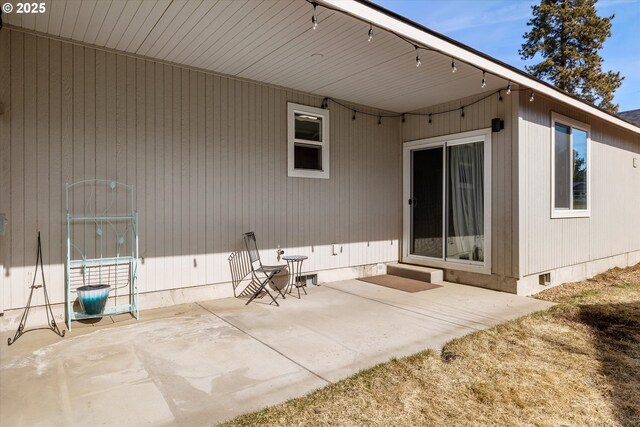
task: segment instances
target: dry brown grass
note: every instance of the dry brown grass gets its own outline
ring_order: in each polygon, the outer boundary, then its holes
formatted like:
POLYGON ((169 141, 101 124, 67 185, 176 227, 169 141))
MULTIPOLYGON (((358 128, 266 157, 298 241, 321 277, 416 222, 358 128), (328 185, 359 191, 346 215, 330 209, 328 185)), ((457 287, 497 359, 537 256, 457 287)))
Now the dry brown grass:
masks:
POLYGON ((359 425, 423 425, 624 426, 640 426, 640 265, 625 270, 615 269, 584 282, 568 284, 545 292, 539 297, 561 303, 555 307, 448 343, 441 355, 425 352, 377 366, 303 397, 230 421, 225 425, 308 425, 312 426, 359 425))
MULTIPOLYGON (((575 298, 582 298, 584 301, 584 296, 590 291, 597 291, 615 285, 636 284, 640 283, 640 264, 624 269, 616 267, 584 281, 567 283, 536 294, 535 298, 557 302, 563 302, 570 301, 575 298)), ((600 297, 606 297, 603 293, 600 297)))

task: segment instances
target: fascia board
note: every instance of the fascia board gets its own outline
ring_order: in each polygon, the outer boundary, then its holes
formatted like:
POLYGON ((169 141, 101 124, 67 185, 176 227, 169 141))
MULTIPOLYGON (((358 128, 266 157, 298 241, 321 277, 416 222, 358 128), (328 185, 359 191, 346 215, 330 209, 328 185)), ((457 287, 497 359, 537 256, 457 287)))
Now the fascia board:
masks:
POLYGON ((358 1, 350 0, 319 0, 317 4, 323 4, 346 13, 364 21, 408 39, 415 41, 417 44, 432 48, 474 66, 491 74, 501 77, 514 83, 531 89, 537 94, 541 94, 590 114, 603 120, 640 135, 640 128, 598 108, 572 97, 553 87, 532 77, 528 77, 524 72, 515 71, 492 60, 472 52, 467 48, 455 44, 429 33, 358 1))

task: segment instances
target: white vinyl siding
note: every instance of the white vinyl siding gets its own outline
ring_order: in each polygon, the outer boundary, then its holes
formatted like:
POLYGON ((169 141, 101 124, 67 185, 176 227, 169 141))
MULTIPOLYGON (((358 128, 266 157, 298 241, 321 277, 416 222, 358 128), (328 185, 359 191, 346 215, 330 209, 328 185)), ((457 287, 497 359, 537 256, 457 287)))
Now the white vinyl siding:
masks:
POLYGON ((640 168, 633 168, 633 157, 640 157, 640 135, 629 132, 543 97, 536 97, 535 102, 529 102, 527 93, 520 93, 520 106, 519 170, 520 178, 520 256, 521 276, 536 275, 558 268, 579 265, 587 262, 630 253, 640 249, 640 168), (590 209, 590 217, 553 219, 550 215, 552 198, 551 167, 552 110, 581 123, 590 123, 590 209))
MULTIPOLYGON (((0 236, 0 265, 4 310, 17 309, 26 305, 36 258, 36 231, 41 230, 46 281, 52 303, 64 301, 64 183, 91 178, 111 178, 134 185, 139 219, 141 293, 200 286, 201 290, 221 296, 232 296, 228 259, 230 253, 242 247, 241 233, 255 230, 264 262, 275 263, 278 244, 289 254, 308 255, 303 271, 320 271, 398 260, 401 231, 401 159, 400 120, 388 120, 378 127, 377 115, 389 112, 353 105, 376 116, 351 120, 352 110, 331 107, 331 180, 287 179, 287 102, 320 106, 322 97, 85 47, 3 28, 0 32, 0 105, 0 212, 8 214, 7 234, 0 236)), ((33 305, 43 305, 42 292, 35 292, 33 305)))

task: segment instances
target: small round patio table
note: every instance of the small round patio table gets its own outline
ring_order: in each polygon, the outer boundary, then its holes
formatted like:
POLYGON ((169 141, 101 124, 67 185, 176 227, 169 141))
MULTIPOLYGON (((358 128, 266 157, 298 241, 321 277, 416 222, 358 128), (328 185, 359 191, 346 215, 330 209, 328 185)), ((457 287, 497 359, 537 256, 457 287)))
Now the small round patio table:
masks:
POLYGON ((294 286, 298 292, 298 298, 300 298, 300 288, 302 288, 306 296, 307 295, 306 288, 306 282, 301 277, 301 272, 302 264, 304 260, 308 259, 308 257, 303 255, 289 255, 281 257, 287 262, 288 269, 290 274, 288 286, 290 295, 294 286))

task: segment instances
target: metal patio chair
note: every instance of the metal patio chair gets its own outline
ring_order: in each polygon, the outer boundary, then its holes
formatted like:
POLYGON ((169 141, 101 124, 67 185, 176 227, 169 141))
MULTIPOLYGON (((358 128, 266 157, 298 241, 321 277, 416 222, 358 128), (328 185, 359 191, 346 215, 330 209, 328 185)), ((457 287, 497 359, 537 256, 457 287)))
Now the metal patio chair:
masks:
POLYGON ((267 288, 267 284, 271 283, 284 300, 285 297, 281 289, 275 286, 273 279, 274 276, 287 268, 287 265, 267 266, 262 265, 258 249, 254 232, 243 233, 244 241, 250 261, 252 277, 259 285, 245 305, 247 305, 263 292, 265 292, 273 301, 278 307, 279 305, 275 298, 267 288))
POLYGON ((251 275, 252 271, 248 253, 244 250, 240 250, 231 253, 228 259, 230 265, 231 281, 233 287, 234 297, 249 297, 254 293, 259 285, 255 281, 251 275), (247 281, 246 277, 250 277, 248 284, 239 293, 238 289, 242 283, 247 281))

